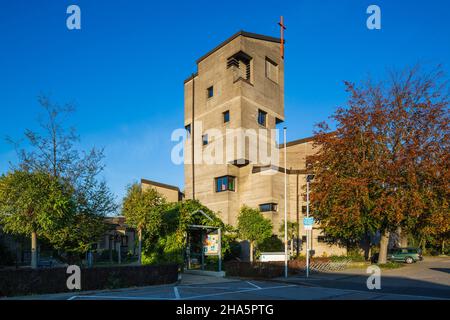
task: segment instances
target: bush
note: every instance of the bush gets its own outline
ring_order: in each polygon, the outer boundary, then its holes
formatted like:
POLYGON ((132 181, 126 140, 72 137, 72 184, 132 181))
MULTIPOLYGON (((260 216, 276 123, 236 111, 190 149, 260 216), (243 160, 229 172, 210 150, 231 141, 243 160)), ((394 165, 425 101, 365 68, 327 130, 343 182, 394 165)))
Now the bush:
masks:
POLYGON ((233 239, 234 240, 231 240, 226 243, 227 247, 223 249, 224 255, 224 261, 229 261, 238 258, 241 254, 242 249, 241 244, 237 241, 233 239))
POLYGON ((279 252, 284 251, 284 244, 277 236, 273 235, 271 237, 267 238, 260 243, 258 245, 258 251, 263 252, 279 252))
POLYGON ((1 243, 0 244, 0 266, 10 266, 14 265, 15 259, 14 255, 1 243))
MULTIPOLYGON (((178 280, 178 265, 174 264, 150 266, 97 267, 81 269, 81 290, 97 290, 124 287, 142 286, 173 283, 178 280)), ((66 286, 66 282, 69 275, 66 272, 66 268, 50 268, 48 269, 32 269, 4 270, 0 271, 0 297, 7 296, 50 293, 70 292, 66 286)))
POLYGON ((259 278, 264 279, 278 277, 282 276, 284 271, 284 267, 282 264, 274 263, 263 263, 259 262, 255 263, 245 262, 228 262, 224 264, 224 266, 227 276, 231 276, 253 278, 259 278))
POLYGON ((402 263, 395 262, 391 261, 386 262, 388 263, 382 264, 378 264, 378 268, 379 267, 383 269, 396 269, 401 267, 405 265, 402 263))

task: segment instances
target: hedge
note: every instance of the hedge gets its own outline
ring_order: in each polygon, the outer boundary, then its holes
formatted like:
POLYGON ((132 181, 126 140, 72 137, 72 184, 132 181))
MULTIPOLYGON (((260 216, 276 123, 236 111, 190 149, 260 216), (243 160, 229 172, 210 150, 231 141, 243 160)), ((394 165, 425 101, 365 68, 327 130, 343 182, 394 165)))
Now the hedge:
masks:
MULTIPOLYGON (((95 290, 164 284, 173 283, 178 280, 178 265, 174 264, 166 264, 168 265, 150 266, 128 266, 106 267, 81 268, 81 290, 95 290)), ((0 297, 11 296, 35 294, 71 292, 78 290, 69 290, 66 285, 67 280, 70 275, 66 273, 67 268, 50 268, 46 269, 28 269, 6 270, 0 270, 0 297)))

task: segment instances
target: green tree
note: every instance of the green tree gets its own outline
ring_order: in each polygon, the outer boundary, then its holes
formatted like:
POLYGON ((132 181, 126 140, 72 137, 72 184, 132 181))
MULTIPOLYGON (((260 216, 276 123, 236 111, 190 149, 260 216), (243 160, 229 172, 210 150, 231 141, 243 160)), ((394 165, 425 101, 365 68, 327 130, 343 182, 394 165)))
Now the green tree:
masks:
POLYGON ((104 168, 103 160, 104 156, 103 149, 92 148, 86 151, 79 147, 79 138, 74 128, 67 125, 66 121, 75 109, 73 104, 59 105, 52 102, 47 96, 39 96, 38 101, 44 112, 39 121, 40 130, 36 131, 28 129, 25 132, 26 149, 21 147, 21 143, 8 139, 15 147, 19 158, 19 165, 12 165, 12 169, 30 172, 46 172, 71 187, 76 208, 71 216, 66 218, 66 224, 61 226, 55 233, 53 244, 55 248, 60 249, 69 254, 69 258, 76 258, 71 255, 79 256, 90 248, 106 230, 104 219, 106 215, 115 213, 118 207, 113 196, 104 180, 99 178, 104 168))
MULTIPOLYGON (((299 230, 299 226, 297 222, 288 221, 287 226, 287 237, 289 242, 290 240, 290 253, 292 257, 294 254, 294 241, 297 235, 299 230)), ((284 240, 285 227, 285 223, 283 219, 281 226, 280 224, 279 231, 280 235, 284 240)))
POLYGON ((123 200, 122 213, 126 218, 127 223, 136 228, 138 232, 138 260, 140 265, 142 262, 142 246, 143 234, 144 232, 146 237, 153 240, 160 234, 163 221, 163 213, 165 210, 166 199, 153 188, 148 188, 143 190, 141 184, 135 183, 129 187, 126 195, 123 200))
POLYGON ((271 221, 263 217, 259 210, 255 209, 249 207, 244 205, 241 209, 238 218, 238 231, 240 238, 244 240, 248 240, 250 244, 250 261, 253 262, 254 250, 255 244, 261 242, 267 238, 271 237, 273 227, 271 221))
POLYGON ((32 259, 31 264, 33 268, 37 268, 37 239, 38 235, 46 238, 52 243, 59 241, 54 233, 62 228, 66 223, 67 218, 73 215, 75 208, 72 191, 65 185, 56 178, 44 172, 36 172, 32 173, 24 171, 14 171, 0 177, 0 224, 3 226, 3 230, 8 233, 31 236, 32 259))
POLYGON ((336 130, 331 133, 326 123, 320 124, 315 139, 319 152, 308 159, 316 175, 312 185, 312 200, 313 214, 318 220, 327 235, 349 244, 356 244, 367 234, 381 233, 379 263, 386 263, 389 235, 401 228, 401 233, 430 234, 445 234, 449 229, 448 209, 449 181, 450 121, 448 110, 448 86, 439 68, 427 72, 415 67, 401 72, 393 72, 386 81, 375 83, 368 81, 358 86, 347 82, 346 86, 350 96, 347 107, 338 108, 332 118, 336 123, 336 130))

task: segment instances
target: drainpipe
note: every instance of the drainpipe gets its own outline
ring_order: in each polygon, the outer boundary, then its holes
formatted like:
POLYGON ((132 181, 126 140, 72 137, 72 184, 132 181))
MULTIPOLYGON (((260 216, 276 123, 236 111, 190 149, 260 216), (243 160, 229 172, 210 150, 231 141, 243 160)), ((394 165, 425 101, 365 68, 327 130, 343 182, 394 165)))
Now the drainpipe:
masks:
POLYGON ((195 74, 192 74, 192 111, 191 132, 191 151, 192 171, 192 199, 195 200, 195 167, 194 163, 195 159, 194 152, 195 154, 195 144, 194 142, 195 138, 194 134, 195 130, 195 124, 194 126, 195 119, 194 115, 195 97, 195 74))

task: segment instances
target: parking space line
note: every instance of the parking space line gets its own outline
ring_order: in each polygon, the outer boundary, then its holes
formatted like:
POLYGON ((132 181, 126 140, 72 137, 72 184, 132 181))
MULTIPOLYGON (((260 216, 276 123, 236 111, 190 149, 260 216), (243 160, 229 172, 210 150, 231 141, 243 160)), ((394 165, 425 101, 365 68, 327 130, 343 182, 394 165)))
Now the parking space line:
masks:
POLYGON ((222 287, 204 286, 197 286, 185 285, 181 285, 180 288, 184 288, 201 289, 214 289, 229 290, 240 289, 238 290, 245 289, 250 289, 247 287, 235 287, 237 288, 229 287, 222 287))
POLYGON ((257 286, 258 285, 251 283, 253 282, 247 281, 245 282, 256 288, 261 289, 261 287, 257 286))
POLYGON ((176 285, 174 288, 174 293, 175 297, 177 300, 180 299, 180 294, 176 285))
POLYGON ((156 298, 150 297, 141 296, 143 297, 126 296, 107 296, 93 295, 91 296, 77 296, 78 298, 91 299, 102 299, 106 300, 110 299, 129 300, 174 300, 171 298, 169 298, 157 297, 156 298))
POLYGON ((203 298, 215 296, 225 295, 238 293, 242 293, 249 292, 266 290, 275 289, 286 288, 291 287, 295 287, 298 285, 285 285, 283 286, 279 286, 271 287, 247 289, 240 290, 227 292, 211 294, 209 294, 194 296, 184 298, 182 298, 187 300, 192 299, 203 298))

